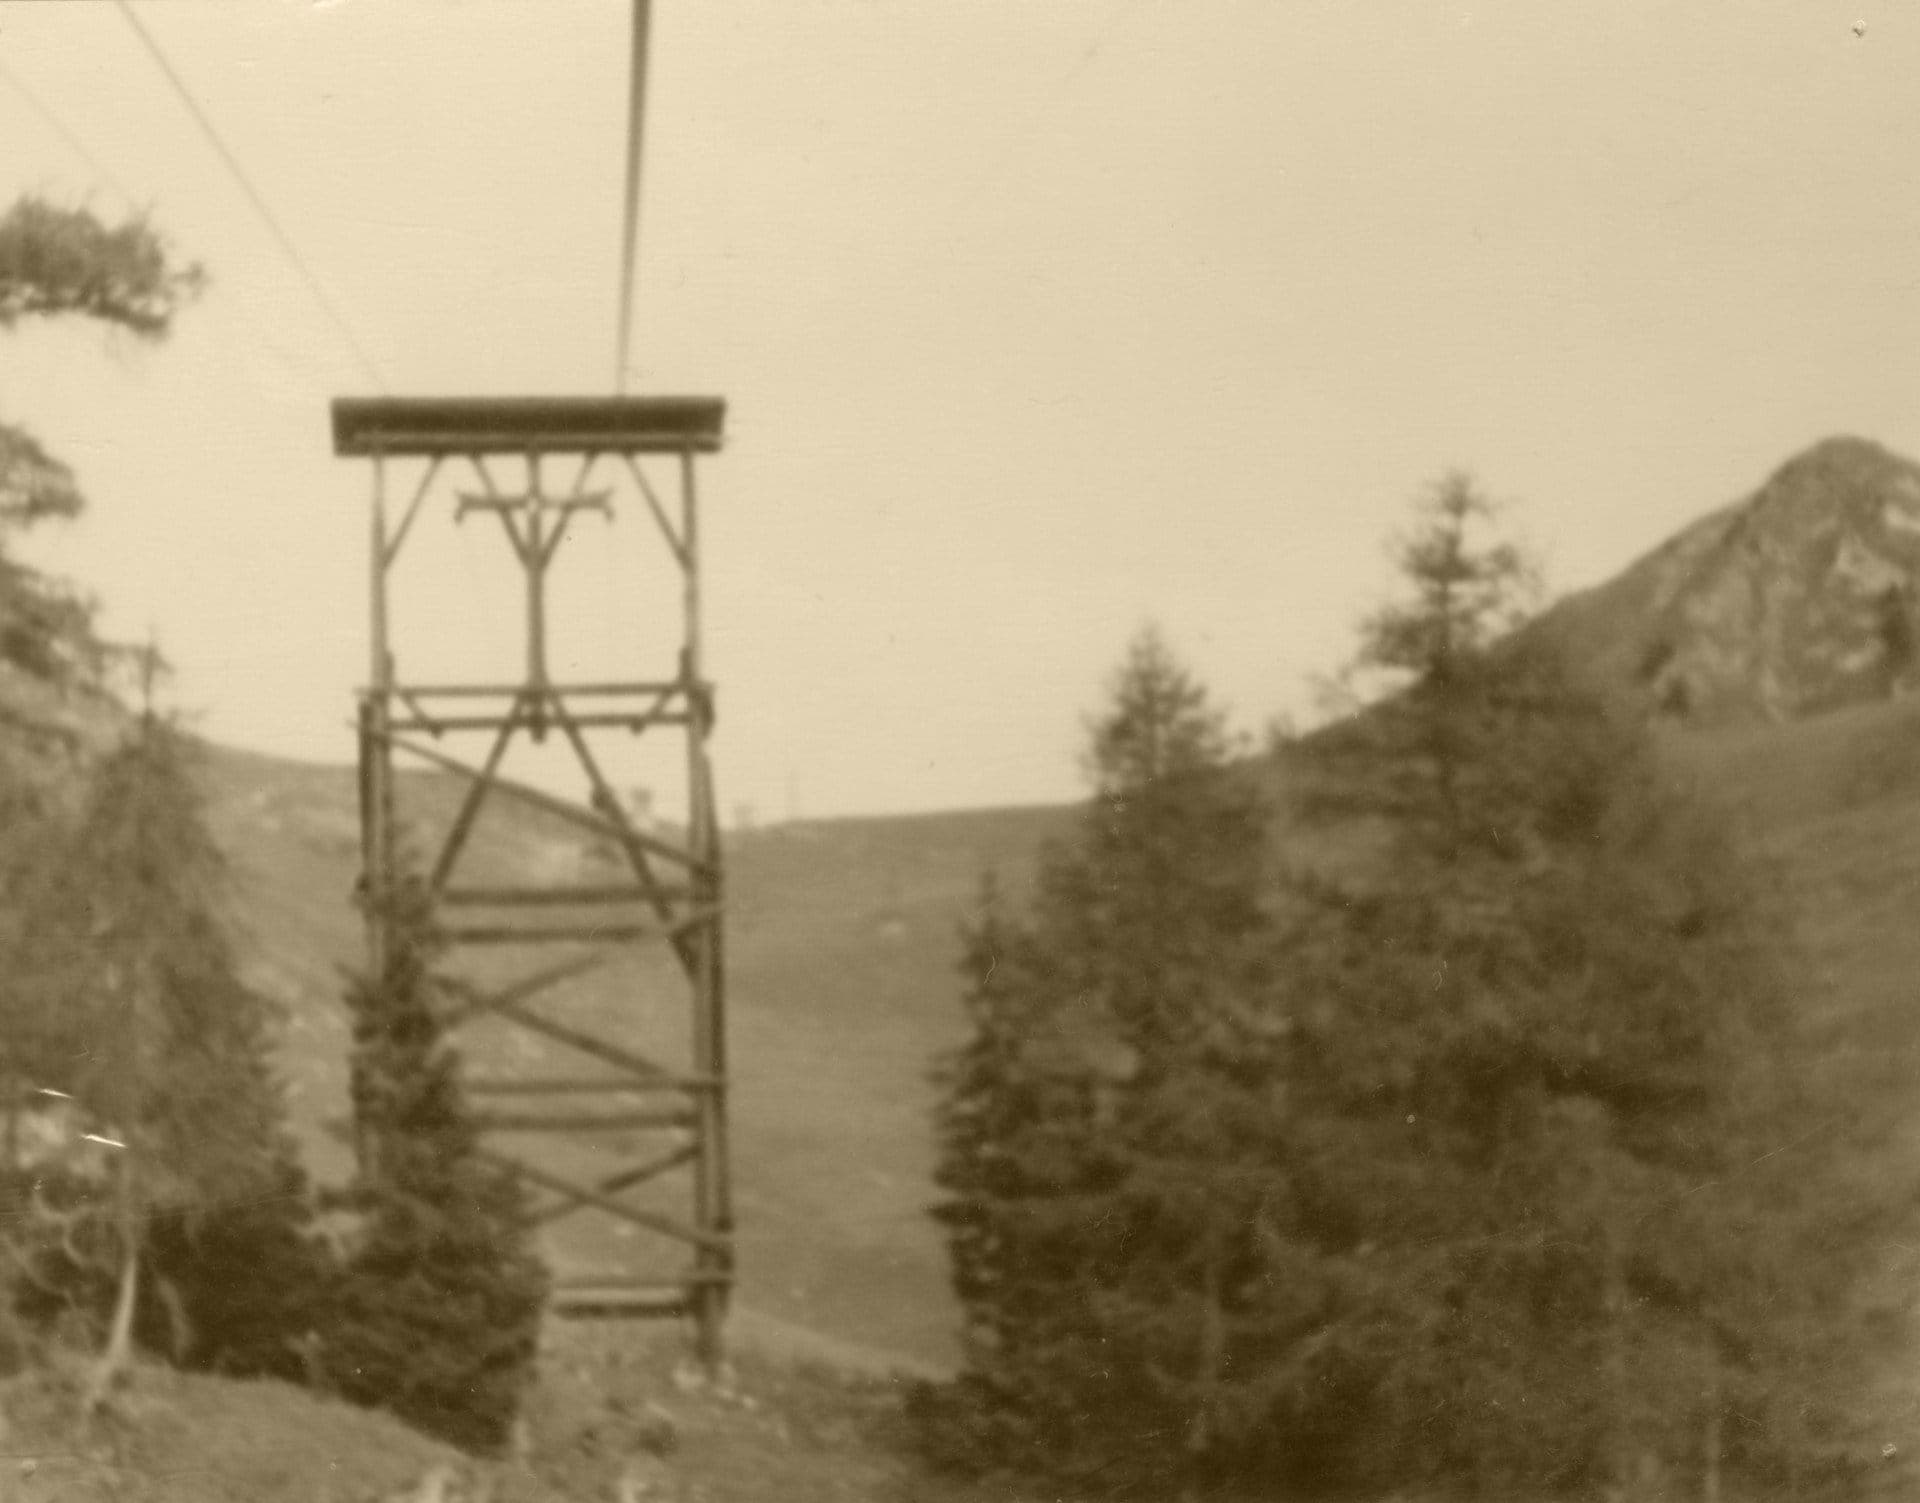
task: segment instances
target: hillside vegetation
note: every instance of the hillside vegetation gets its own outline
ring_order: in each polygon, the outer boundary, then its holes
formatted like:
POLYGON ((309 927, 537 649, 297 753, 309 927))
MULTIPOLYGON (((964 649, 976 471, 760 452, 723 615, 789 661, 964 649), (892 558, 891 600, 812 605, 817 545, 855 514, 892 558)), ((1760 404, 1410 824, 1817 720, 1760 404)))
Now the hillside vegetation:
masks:
MULTIPOLYGON (((957 930, 974 907, 982 871, 1026 872, 1039 845, 1064 831, 1068 810, 1032 809, 805 823, 731 838, 731 967, 745 1306, 842 1341, 939 1364, 951 1357, 954 1319, 942 1251, 925 1209, 931 1198, 930 1062, 962 1037, 957 930)), ((1667 730, 1663 745, 1676 766, 1735 812, 1746 847, 1773 868, 1812 962, 1805 1005, 1841 1033, 1835 1044, 1920 1066, 1920 1019, 1909 1006, 1911 979, 1920 967, 1920 749, 1920 702, 1872 704, 1786 725, 1667 730)), ((352 773, 216 748, 208 770, 214 827, 233 864, 236 915, 252 977, 289 1007, 284 1064, 315 1171, 344 1173, 346 1148, 326 1127, 345 1115, 346 1030, 337 968, 357 961, 363 941, 350 896, 359 861, 352 773)))
MULTIPOLYGON (((1040 844, 1064 831, 1068 810, 1038 809, 811 823, 733 837, 730 852, 743 1291, 734 1330, 741 1345, 823 1360, 853 1370, 947 1366, 958 1322, 940 1242, 925 1210, 933 1199, 930 1062, 963 1035, 956 933, 975 906, 982 869, 1023 874, 1040 844)), ((1872 1099, 1833 1101, 1832 1125, 1863 1140, 1853 1171, 1892 1199, 1911 1194, 1920 1160, 1920 1016, 1911 1003, 1920 962, 1920 701, 1891 700, 1785 724, 1665 729, 1661 750, 1680 775, 1731 810, 1742 849, 1769 872, 1807 960, 1798 1002, 1823 1041, 1808 1069, 1857 1083, 1864 1069, 1879 1081, 1872 1099)), ((250 970, 290 1007, 284 1066, 295 1088, 294 1111, 313 1162, 344 1171, 346 1152, 325 1126, 344 1114, 346 1041, 337 967, 357 959, 361 935, 349 898, 358 860, 352 773, 217 749, 209 765, 215 829, 233 861, 235 902, 250 970)), ((1882 1440, 1888 1485, 1920 1443, 1920 1414, 1882 1440)), ((899 1462, 873 1451, 865 1421, 836 1433, 883 1474, 899 1462)), ((1885 1248, 1888 1284, 1911 1288, 1919 1267, 1904 1248, 1885 1248)), ((1905 1385, 1910 1355, 1890 1353, 1887 1380, 1905 1385)), ((884 1414, 892 1403, 883 1388, 868 1402, 884 1414)))
MULTIPOLYGON (((732 839, 733 985, 743 1280, 736 1342, 860 1369, 938 1369, 951 1362, 958 1320, 940 1242, 925 1211, 933 1199, 930 1062, 962 1037, 956 934, 975 906, 980 871, 1026 872, 1037 847, 1066 828, 1068 811, 1047 809, 800 824, 732 839)), ((1920 701, 1888 701, 1780 725, 1666 730, 1660 744, 1670 767, 1732 812, 1742 849, 1771 875, 1807 960, 1796 998, 1823 1041, 1809 1068, 1857 1084, 1863 1071, 1879 1080, 1871 1099, 1833 1100, 1832 1130, 1863 1142, 1852 1171, 1892 1199, 1911 1194, 1920 1160, 1920 1113, 1912 1085, 1920 1068, 1920 1019, 1911 1002, 1920 960, 1920 701)), ((346 1112, 346 1033, 336 967, 357 959, 360 926, 348 900, 358 859, 351 773, 218 750, 209 769, 215 826, 234 863, 234 893, 249 965, 290 1007, 286 1064, 306 1148, 317 1163, 343 1170, 347 1154, 323 1126, 346 1112)), ((828 1427, 849 1449, 842 1463, 897 1477, 899 1434, 881 1423, 899 1390, 881 1388, 828 1427)), ((1889 1487, 1920 1444, 1920 1414, 1878 1442, 1889 1487)), ((1912 1254, 1884 1248, 1888 1284, 1912 1285, 1912 1254)), ((1887 1381, 1905 1385, 1909 1353, 1887 1353, 1887 1381)))
MULTIPOLYGON (((1021 898, 1043 847, 1074 829, 1075 810, 1017 809, 895 818, 812 821, 730 835, 727 848, 734 1139, 742 1282, 730 1333, 743 1360, 743 1387, 713 1395, 717 1455, 793 1425, 749 1418, 775 1389, 814 1417, 821 1479, 849 1477, 844 1496, 933 1495, 907 1458, 896 1374, 952 1371, 962 1322, 935 1220, 935 1064, 965 1040, 960 936, 979 916, 983 873, 1021 898), (800 1377, 810 1359, 873 1378, 800 1377)), ((1770 563, 1792 567, 1802 597, 1836 569, 1859 574, 1858 526, 1878 527, 1872 546, 1905 537, 1890 508, 1914 488, 1875 451, 1845 442, 1785 467, 1747 508, 1730 508, 1612 584, 1550 611, 1541 628, 1583 644, 1587 666, 1664 704, 1657 749, 1667 769, 1729 815, 1740 854, 1802 958, 1788 985, 1804 1042, 1803 1078, 1820 1111, 1730 1174, 1778 1176, 1802 1161, 1844 1179, 1838 1203, 1911 1206, 1920 1177, 1920 1113, 1912 1090, 1920 1043, 1910 984, 1920 957, 1920 701, 1901 698, 1907 669, 1882 585, 1829 609, 1783 608, 1762 633, 1793 654, 1760 662, 1718 651, 1739 629, 1711 600, 1785 598, 1724 583, 1770 563), (1676 664, 1725 673, 1719 697, 1663 694, 1676 664), (1795 699, 1743 698, 1728 685, 1783 682, 1797 672, 1795 699), (1892 476, 1893 500, 1857 489, 1856 461, 1892 476), (1649 623, 1669 633, 1650 654, 1649 623)), ((353 773, 210 747, 204 770, 212 830, 230 862, 233 917, 246 978, 286 1010, 281 1062, 306 1160, 322 1182, 345 1179, 348 1035, 342 973, 360 963, 364 941, 352 897, 360 852, 353 773)), ((604 1464, 648 1441, 625 1434, 634 1410, 671 1393, 674 1333, 567 1328, 548 1353, 593 1352, 575 1365, 575 1408, 604 1406, 593 1488, 611 1485, 604 1464), (654 1356, 619 1377, 631 1337, 654 1356)), ((598 856, 576 831, 533 810, 494 804, 471 853, 480 875, 589 868, 598 856)), ((1914 1354, 1890 1342, 1863 1354, 1887 1433, 1848 1441, 1889 1488, 1906 1483, 1920 1428, 1906 1376, 1914 1354)), ((682 1023, 683 983, 662 964, 640 961, 581 984, 565 1005, 669 1031, 682 1023)), ((1268 835, 1284 864, 1336 870, 1357 851, 1354 828, 1276 819, 1268 835)), ((1871 1233, 1878 1278, 1863 1297, 1892 1316, 1909 1310, 1920 1260, 1906 1238, 1871 1233)), ((544 1250, 562 1270, 604 1268, 635 1252, 611 1227, 562 1221, 544 1250)), ((724 1463, 709 1475, 687 1450, 660 1481, 707 1497, 760 1496, 724 1463)), ((1315 774, 1289 749, 1249 765, 1280 809, 1315 774)), ((528 1041, 476 1033, 461 1043, 480 1061, 540 1062, 528 1041)), ((444 813, 459 789, 433 775, 410 775, 415 806, 444 813)), ((1836 1262, 1862 1252, 1864 1227, 1838 1222, 1826 1231, 1836 1262)), ((196 1402, 190 1381, 147 1377, 134 1390, 196 1402)))

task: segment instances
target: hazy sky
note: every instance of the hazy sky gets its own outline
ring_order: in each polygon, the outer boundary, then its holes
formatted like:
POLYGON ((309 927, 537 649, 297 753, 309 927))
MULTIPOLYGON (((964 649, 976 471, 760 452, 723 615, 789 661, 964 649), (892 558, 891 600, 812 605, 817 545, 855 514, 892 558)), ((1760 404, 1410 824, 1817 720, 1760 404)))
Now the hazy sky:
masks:
MULTIPOLYGON (((712 670, 721 685, 721 804, 812 816, 1074 797, 1082 721, 1132 631, 1151 618, 1247 726, 1302 707, 1386 582, 1379 544, 1423 482, 1458 464, 1516 503, 1559 588, 1595 582, 1819 436, 1846 430, 1920 453, 1920 9, 1887 1, 1320 4, 1291 0, 657 0, 652 53, 634 389, 726 395, 731 442, 704 470, 712 670)), ((0 3, 0 191, 144 207, 213 280, 168 345, 150 352, 75 326, 18 332, 0 344, 0 408, 77 464, 94 508, 45 558, 98 591, 114 629, 157 633, 181 669, 178 695, 217 739, 313 759, 350 757, 344 722, 365 663, 365 465, 331 457, 326 402, 375 388, 111 5, 0 3)), ((266 196, 394 394, 603 393, 611 388, 629 15, 624 1, 256 0, 138 11, 266 196)), ((466 535, 414 589, 436 631, 512 649, 514 597, 488 591, 494 539, 466 535)), ((598 544, 580 555, 582 599, 615 586, 598 544)))

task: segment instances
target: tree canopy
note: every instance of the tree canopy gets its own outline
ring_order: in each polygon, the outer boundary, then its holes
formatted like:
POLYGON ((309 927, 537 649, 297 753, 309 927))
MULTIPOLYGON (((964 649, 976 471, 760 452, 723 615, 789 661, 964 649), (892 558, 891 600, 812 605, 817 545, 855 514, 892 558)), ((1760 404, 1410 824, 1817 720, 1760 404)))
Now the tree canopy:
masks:
MULTIPOLYGON (((28 890, 7 993, 7 1070, 13 1090, 57 1091, 72 1099, 110 1154, 109 1186, 71 1185, 81 1196, 62 1217, 61 1249, 84 1283, 89 1272, 119 1286, 96 1400, 128 1359, 136 1332, 139 1288, 156 1270, 150 1257, 152 1229, 164 1225, 180 1254, 189 1253, 198 1227, 233 1224, 235 1208, 272 1206, 249 1217, 258 1234, 286 1246, 299 1243, 298 1173, 270 1055, 273 1010, 244 980, 222 922, 225 867, 207 829, 194 776, 192 746, 176 728, 149 709, 92 771, 76 823, 41 858, 28 890)), ((246 1293, 241 1288, 209 1289, 176 1256, 168 1285, 182 1328, 167 1343, 184 1358, 233 1347, 221 1305, 246 1293)), ((46 1231, 28 1222, 18 1233, 46 1231)))
POLYGON ((1650 1491, 1679 1474, 1710 1494, 1726 1468, 1762 1485, 1805 1482, 1843 1463, 1872 1402, 1833 1373, 1865 1348, 1868 1312, 1852 1295, 1866 1257, 1811 1256, 1822 1227, 1883 1217, 1832 1166, 1803 1084, 1789 925, 1713 809, 1674 784, 1639 710, 1583 682, 1526 619, 1535 573, 1474 481, 1454 473, 1425 494, 1395 552, 1405 591, 1363 626, 1357 675, 1375 691, 1352 715, 1280 750, 1264 774, 1285 796, 1270 808, 1200 688, 1151 636, 1134 645, 1089 739, 1093 796, 1072 841, 1044 853, 1025 912, 990 890, 962 957, 973 1036, 945 1072, 941 1208, 967 1324, 967 1370, 926 1408, 936 1452, 1157 1493, 1213 1485, 1508 1495, 1650 1491))
POLYGON ((179 308, 201 290, 206 276, 197 264, 182 265, 169 256, 165 243, 146 216, 137 215, 110 226, 88 209, 60 207, 30 195, 17 201, 0 219, 0 330, 29 318, 79 316, 112 325, 149 340, 165 337, 179 308))
POLYGON ((1779 1157, 1808 1140, 1789 928, 1715 811, 1668 777, 1640 710, 1579 679, 1547 639, 1515 628, 1530 569, 1471 480, 1453 474, 1426 496, 1398 556, 1408 589, 1364 629, 1361 665, 1385 678, 1384 696, 1307 744, 1300 774, 1310 827, 1371 821, 1371 853, 1303 888, 1288 972, 1301 1023, 1295 1069, 1337 1159, 1346 1233, 1382 1275, 1379 1304, 1354 1322, 1385 1321, 1418 1339, 1373 1377, 1356 1410, 1388 1482, 1498 1489, 1646 1488, 1652 1475, 1805 1462, 1807 1437, 1781 1417, 1823 1409, 1821 1379, 1790 1333, 1835 1287, 1803 1258, 1810 1155, 1779 1157))
MULTIPOLYGON (((275 1012, 246 982, 223 923, 227 873, 204 818, 194 743, 152 704, 160 663, 156 649, 115 649, 96 634, 91 603, 79 590, 22 562, 16 545, 23 531, 82 510, 78 480, 23 427, 0 421, 0 666, 0 800, 8 830, 0 849, 0 1007, 6 1027, 0 1082, 9 1123, 17 1123, 26 1101, 65 1098, 107 1158, 105 1179, 71 1154, 33 1172, 29 1207, 8 1223, 7 1310, 111 1314, 107 1348, 90 1395, 96 1402, 127 1359, 136 1333, 186 1363, 293 1376, 299 1364, 286 1339, 308 1327, 321 1262, 307 1236, 308 1206, 270 1057, 275 1012), (105 672, 116 657, 141 666, 142 706, 129 716, 105 672), (82 723, 65 713, 70 700, 86 697, 98 712, 82 723)), ((204 280, 199 267, 179 264, 144 216, 111 227, 91 213, 25 197, 0 217, 0 330, 37 318, 84 318, 148 341, 160 339, 204 280)))
MULTIPOLYGON (((31 319, 82 318, 151 342, 166 337, 178 312, 203 288, 205 277, 199 265, 179 263, 149 220, 140 215, 110 226, 87 208, 65 208, 30 195, 17 201, 0 219, 0 332, 31 319)), ((85 499, 74 473, 11 414, 0 414, 0 661, 37 681, 65 688, 96 686, 109 654, 94 630, 92 607, 83 594, 21 561, 14 541, 22 531, 49 520, 71 519, 82 511, 85 499)))
POLYGON ((1112 1471, 1163 1480, 1209 1466, 1257 1423, 1285 1380, 1256 1356, 1281 1350, 1316 1318, 1319 1291, 1292 1266, 1277 1062, 1285 1031, 1275 1009, 1265 915, 1266 817, 1259 791, 1233 768, 1234 742, 1202 689, 1151 631, 1135 640, 1089 737, 1093 791, 1074 842, 1045 852, 1031 916, 1018 916, 994 894, 968 935, 963 970, 976 1035, 946 1071, 941 1208, 968 1323, 969 1370, 949 1414, 956 1446, 1085 1476, 1112 1471))

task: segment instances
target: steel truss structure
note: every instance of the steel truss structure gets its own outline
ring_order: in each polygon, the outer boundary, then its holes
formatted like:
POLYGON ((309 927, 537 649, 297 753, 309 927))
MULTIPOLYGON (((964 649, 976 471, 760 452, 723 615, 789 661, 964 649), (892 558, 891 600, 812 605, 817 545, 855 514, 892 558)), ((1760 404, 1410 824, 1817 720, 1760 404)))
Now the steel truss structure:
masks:
POLYGON ((480 1110, 484 1153, 521 1177, 534 1223, 593 1213, 623 1226, 626 1252, 617 1271, 555 1280, 556 1314, 690 1317, 702 1359, 715 1362, 734 1268, 728 1166, 721 848, 708 746, 714 723, 713 690, 702 671, 699 519, 694 460, 720 448, 725 405, 718 398, 339 399, 332 406, 335 453, 371 459, 371 678, 358 697, 361 834, 369 949, 378 968, 391 941, 388 895, 403 877, 403 845, 424 847, 419 874, 450 959, 486 953, 486 981, 454 980, 463 1004, 453 1024, 504 1023, 568 1062, 565 1074, 533 1074, 511 1060, 465 1082, 480 1110), (584 511, 613 516, 617 510, 645 511, 680 578, 682 632, 673 676, 624 682, 559 682, 548 671, 548 577, 572 519, 584 511), (450 491, 452 520, 478 515, 499 526, 524 582, 525 666, 519 682, 415 683, 401 677, 390 632, 394 568, 421 517, 442 508, 450 491), (464 860, 488 809, 504 800, 577 831, 614 855, 615 874, 468 877, 464 860), (684 738, 685 820, 645 828, 617 795, 595 746, 608 735, 684 738), (689 1001, 679 1064, 640 1025, 643 998, 605 999, 615 960, 652 946, 689 1001), (510 746, 552 739, 569 749, 586 796, 580 803, 503 773, 510 746), (432 808, 395 769, 403 757, 461 789, 432 808), (570 986, 596 976, 598 1006, 585 1017, 570 1009, 570 986), (535 1143, 587 1144, 604 1162, 562 1148, 543 1162, 535 1143), (676 1268, 634 1268, 673 1254, 676 1268), (549 478, 565 468, 573 479, 557 490, 549 478), (411 481, 396 509, 396 479, 411 481))

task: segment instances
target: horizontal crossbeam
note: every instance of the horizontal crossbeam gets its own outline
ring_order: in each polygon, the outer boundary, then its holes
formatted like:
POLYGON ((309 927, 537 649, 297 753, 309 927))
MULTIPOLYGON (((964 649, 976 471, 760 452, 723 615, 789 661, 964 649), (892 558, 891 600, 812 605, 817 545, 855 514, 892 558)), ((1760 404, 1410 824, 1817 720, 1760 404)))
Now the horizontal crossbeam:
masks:
POLYGON ((644 1131, 691 1128, 696 1123, 696 1114, 686 1110, 655 1109, 622 1111, 555 1113, 497 1111, 474 1113, 475 1126, 484 1131, 519 1133, 586 1133, 608 1131, 644 1131))
POLYGON ((564 1318, 586 1319, 632 1317, 660 1317, 685 1315, 692 1307, 693 1290, 687 1286, 674 1284, 581 1283, 577 1284, 556 1284, 551 1291, 549 1304, 554 1314, 564 1318))
MULTIPOLYGON (((511 684, 396 684, 384 689, 361 688, 358 692, 363 698, 385 694, 418 699, 492 697, 514 699, 526 694, 529 686, 523 682, 511 684)), ((542 686, 542 692, 563 697, 584 696, 656 696, 686 689, 687 680, 679 678, 665 681, 602 682, 554 682, 542 686)))
POLYGON ((665 396, 632 398, 579 397, 465 398, 337 398, 332 404, 334 448, 339 455, 421 455, 505 453, 712 453, 722 446, 725 400, 713 397, 665 396))
MULTIPOLYGON (((436 735, 457 731, 498 730, 510 722, 536 729, 540 729, 541 707, 532 710, 496 715, 434 715, 420 714, 392 719, 389 723, 391 730, 406 732, 421 731, 436 735)), ((574 725, 585 728, 621 729, 637 732, 653 727, 697 724, 695 717, 685 711, 655 711, 638 710, 630 712, 609 711, 568 714, 574 725)))
POLYGON ((568 925, 443 925, 438 932, 446 942, 473 945, 501 945, 625 943, 673 939, 716 917, 718 911, 710 908, 694 912, 672 924, 596 923, 568 925))
POLYGON ((438 901, 449 906, 490 907, 551 906, 594 906, 649 902, 657 897, 684 901, 692 896, 691 890, 683 886, 662 886, 651 890, 635 884, 615 884, 539 888, 525 887, 473 887, 445 888, 439 895, 438 901))
POLYGON ((691 1311, 695 1291, 708 1287, 724 1289, 732 1283, 731 1276, 723 1272, 693 1270, 684 1275, 681 1282, 673 1283, 583 1278, 557 1281, 551 1288, 550 1308, 561 1318, 633 1317, 682 1315, 691 1311))
POLYGON ((670 1090, 697 1090, 705 1087, 698 1078, 620 1078, 603 1076, 592 1078, 529 1078, 483 1077, 463 1081, 463 1089, 471 1095, 581 1095, 647 1093, 670 1090))

